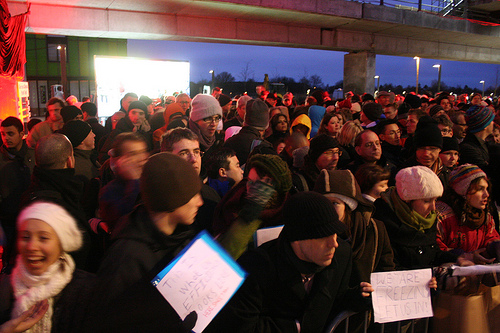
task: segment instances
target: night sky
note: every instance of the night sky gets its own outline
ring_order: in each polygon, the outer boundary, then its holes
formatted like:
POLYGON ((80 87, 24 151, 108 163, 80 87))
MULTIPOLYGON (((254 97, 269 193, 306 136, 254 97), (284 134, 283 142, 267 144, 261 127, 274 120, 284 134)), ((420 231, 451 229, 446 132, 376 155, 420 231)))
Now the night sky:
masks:
MULTIPOLYGON (((191 81, 197 82, 203 79, 210 81, 211 77, 209 70, 214 70, 216 74, 225 71, 231 73, 237 81, 241 80, 241 73, 248 62, 254 73, 253 77, 258 82, 262 82, 266 73, 272 78, 276 76, 284 76, 293 77, 297 81, 304 76, 319 75, 322 79, 324 84, 334 84, 343 78, 343 64, 344 52, 291 48, 259 46, 227 44, 165 41, 128 40, 128 56, 164 60, 185 60, 190 62, 191 68, 191 81)), ((500 65, 426 59, 421 59, 419 80, 420 86, 429 85, 438 78, 438 69, 431 67, 435 64, 442 64, 442 82, 449 86, 466 85, 473 88, 482 89, 482 85, 478 82, 484 79, 486 88, 500 84, 500 65)), ((414 58, 377 55, 376 60, 376 75, 380 76, 380 85, 391 83, 395 85, 400 84, 404 87, 416 84, 416 66, 414 58)))

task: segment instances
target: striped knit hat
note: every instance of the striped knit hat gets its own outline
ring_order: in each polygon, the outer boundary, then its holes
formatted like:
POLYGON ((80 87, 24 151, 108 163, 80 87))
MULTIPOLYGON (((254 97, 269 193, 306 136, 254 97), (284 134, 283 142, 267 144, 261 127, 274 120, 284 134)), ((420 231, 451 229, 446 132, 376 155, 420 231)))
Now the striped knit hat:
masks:
POLYGON ((465 197, 472 181, 478 178, 482 177, 486 177, 486 175, 478 166, 471 164, 464 164, 459 166, 451 172, 449 180, 449 186, 458 194, 463 197, 465 197))
POLYGON ((487 107, 477 106, 475 105, 468 109, 466 113, 466 120, 468 127, 468 131, 471 133, 476 133, 481 131, 485 129, 493 120, 495 116, 493 112, 487 107))

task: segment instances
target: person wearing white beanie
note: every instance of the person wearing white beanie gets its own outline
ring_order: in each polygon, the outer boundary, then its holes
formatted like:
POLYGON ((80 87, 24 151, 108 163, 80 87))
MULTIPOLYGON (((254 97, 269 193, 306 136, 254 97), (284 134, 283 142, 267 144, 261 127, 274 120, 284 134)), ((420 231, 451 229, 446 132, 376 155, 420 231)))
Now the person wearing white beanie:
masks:
POLYGON ((218 101, 211 95, 198 94, 193 98, 192 103, 188 128, 194 132, 198 136, 201 150, 206 153, 210 149, 214 150, 223 144, 223 136, 217 132, 219 124, 222 120, 222 109, 218 101))
MULTIPOLYGON (((443 194, 443 187, 437 175, 428 168, 423 166, 415 166, 400 170, 396 176, 396 186, 390 188, 385 192, 381 194, 381 198, 375 201, 375 211, 374 218, 383 221, 386 227, 394 254, 396 269, 413 269, 433 267, 448 262, 453 262, 459 259, 456 254, 440 250, 436 240, 436 228, 438 215, 435 209, 435 201, 443 194)), ((463 262, 461 257, 459 263, 463 262)))
POLYGON ((35 312, 38 321, 30 321, 27 328, 25 320, 19 324, 18 329, 29 332, 71 331, 82 323, 75 318, 83 312, 87 283, 92 281, 91 274, 75 269, 75 264, 72 258, 68 253, 78 250, 82 244, 82 235, 74 218, 62 207, 53 203, 37 201, 22 210, 17 220, 18 239, 17 243, 18 253, 16 264, 11 275, 0 275, 0 289, 5 297, 7 289, 12 294, 8 297, 12 302, 0 302, 0 314, 10 314, 11 318, 0 317, 0 324, 22 317, 26 312, 34 311, 32 307, 39 308, 35 312), (76 278, 79 282, 71 283, 76 278))

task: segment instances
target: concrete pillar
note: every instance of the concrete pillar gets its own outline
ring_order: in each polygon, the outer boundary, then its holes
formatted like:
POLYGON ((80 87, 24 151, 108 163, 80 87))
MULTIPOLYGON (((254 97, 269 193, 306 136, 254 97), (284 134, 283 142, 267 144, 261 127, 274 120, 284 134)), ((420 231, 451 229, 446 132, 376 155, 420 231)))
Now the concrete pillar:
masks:
POLYGON ((375 72, 375 53, 364 51, 356 53, 349 53, 344 56, 344 71, 343 84, 344 92, 352 91, 357 94, 362 94, 366 92, 372 94, 373 94, 375 86, 374 80, 375 72))

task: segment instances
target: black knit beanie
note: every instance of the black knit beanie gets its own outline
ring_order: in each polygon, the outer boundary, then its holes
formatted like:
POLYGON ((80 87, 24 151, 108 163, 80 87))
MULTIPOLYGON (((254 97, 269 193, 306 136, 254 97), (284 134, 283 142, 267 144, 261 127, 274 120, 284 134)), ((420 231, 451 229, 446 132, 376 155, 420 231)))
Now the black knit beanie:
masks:
POLYGON ((81 120, 72 120, 67 122, 59 132, 67 137, 70 141, 73 147, 74 148, 78 146, 82 143, 92 130, 91 126, 87 123, 81 120))
POLYGON ((70 121, 71 120, 75 119, 78 115, 82 115, 82 111, 77 107, 73 105, 68 105, 70 106, 65 106, 61 109, 60 113, 64 123, 66 123, 70 121))
POLYGON ((148 113, 147 106, 144 102, 140 101, 134 101, 129 105, 128 112, 129 112, 134 109, 139 109, 145 112, 145 115, 147 119, 149 115, 148 113))
POLYGON ((339 148, 340 145, 337 139, 330 136, 326 134, 320 134, 315 137, 310 141, 310 145, 308 154, 312 161, 316 162, 317 160, 326 150, 334 148, 339 148))
POLYGON ((224 94, 220 94, 217 99, 218 99, 220 106, 223 107, 230 103, 231 102, 231 98, 228 96, 224 94))
POLYGON ((412 109, 420 108, 422 103, 422 101, 417 95, 411 94, 407 94, 403 102, 409 104, 412 109))
POLYGON ((442 152, 450 151, 453 150, 458 152, 459 150, 459 144, 457 139, 453 137, 443 137, 443 147, 441 151, 442 152))
POLYGON ((377 103, 367 103, 362 107, 362 111, 369 120, 374 121, 378 120, 381 116, 383 113, 383 109, 381 105, 377 103))
POLYGON ((444 110, 442 106, 440 105, 436 105, 432 106, 429 110, 429 116, 433 117, 436 114, 440 111, 444 110))
POLYGON ((337 233, 340 236, 346 234, 346 226, 340 221, 333 205, 326 197, 316 192, 300 192, 290 197, 285 203, 283 208, 284 220, 284 227, 283 231, 284 235, 288 241, 295 241, 311 239, 317 239, 327 237, 337 233))
POLYGON ((195 170, 191 164, 176 155, 167 152, 163 152, 151 156, 145 165, 140 180, 141 194, 144 202, 148 210, 155 212, 171 212, 189 202, 201 189, 201 182, 195 170))
POLYGON ((426 147, 437 147, 442 149, 443 145, 443 138, 440 130, 438 126, 436 121, 431 118, 431 117, 426 115, 420 118, 415 131, 413 141, 415 148, 426 147))

